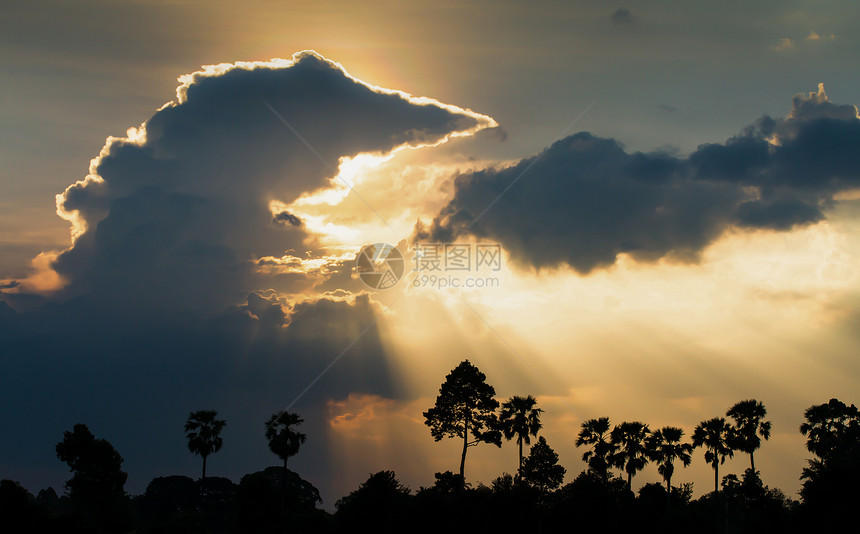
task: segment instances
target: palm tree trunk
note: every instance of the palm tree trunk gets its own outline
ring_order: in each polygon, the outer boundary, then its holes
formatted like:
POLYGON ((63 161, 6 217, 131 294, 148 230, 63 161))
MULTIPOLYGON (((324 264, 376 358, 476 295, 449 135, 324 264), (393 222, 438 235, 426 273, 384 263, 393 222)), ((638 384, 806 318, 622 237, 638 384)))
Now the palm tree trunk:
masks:
POLYGON ((522 466, 523 456, 523 440, 521 435, 518 440, 519 450, 519 460, 518 467, 520 470, 522 466))
POLYGON ((752 452, 750 452, 751 470, 752 468, 753 473, 755 473, 754 457, 752 452))
POLYGON ((668 511, 670 507, 671 489, 671 475, 666 478, 667 494, 667 509, 668 511))
POLYGON ((287 476, 287 457, 284 458, 282 481, 281 484, 281 493, 280 514, 282 525, 284 526, 284 530, 286 533, 286 517, 285 513, 286 507, 286 498, 287 476))
POLYGON ((201 488, 201 496, 205 496, 205 484, 206 474, 207 456, 203 454, 203 465, 202 469, 201 488))
POLYGON ((627 476, 628 474, 628 490, 632 492, 632 473, 628 471, 627 476))
POLYGON ((718 481, 719 479, 718 474, 719 464, 715 462, 713 465, 715 473, 715 488, 714 492, 718 492, 718 481))

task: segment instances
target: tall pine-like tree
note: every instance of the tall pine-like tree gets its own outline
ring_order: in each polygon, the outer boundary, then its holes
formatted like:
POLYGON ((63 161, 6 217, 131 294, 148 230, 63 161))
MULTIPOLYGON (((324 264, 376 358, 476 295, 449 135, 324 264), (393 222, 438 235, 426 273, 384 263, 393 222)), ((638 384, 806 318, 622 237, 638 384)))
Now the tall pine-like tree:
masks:
POLYGON ((461 479, 465 480, 464 475, 466 455, 469 447, 482 443, 490 443, 501 447, 501 433, 498 429, 499 425, 496 413, 499 403, 494 397, 495 391, 493 387, 486 383, 486 376, 468 360, 464 360, 448 374, 440 389, 434 407, 424 412, 425 424, 430 427, 432 435, 437 442, 446 437, 463 439, 463 444, 459 472, 461 479))

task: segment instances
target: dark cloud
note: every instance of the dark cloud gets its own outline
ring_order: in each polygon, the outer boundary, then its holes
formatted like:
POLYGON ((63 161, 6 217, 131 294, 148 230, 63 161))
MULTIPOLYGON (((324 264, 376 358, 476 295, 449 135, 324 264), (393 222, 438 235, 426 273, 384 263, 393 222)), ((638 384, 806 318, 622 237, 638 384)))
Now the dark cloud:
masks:
POLYGON ((736 221, 739 226, 766 228, 785 231, 789 230, 794 226, 814 223, 824 219, 824 215, 819 208, 815 205, 796 198, 786 198, 784 199, 773 199, 743 202, 738 206, 736 214, 736 221))
POLYGON ((302 222, 300 218, 293 214, 287 211, 282 211, 273 216, 273 221, 277 223, 287 224, 298 227, 298 226, 302 226, 302 222))
POLYGON ((456 196, 428 230, 431 241, 447 241, 466 233, 498 241, 517 259, 537 267, 567 263, 582 273, 613 264, 618 254, 624 252, 641 259, 656 259, 663 256, 693 257, 731 221, 731 209, 744 197, 740 190, 730 185, 685 180, 682 162, 672 157, 659 154, 628 154, 617 141, 580 133, 555 143, 541 155, 526 159, 509 168, 485 170, 455 179, 456 196), (479 219, 475 219, 495 197, 499 201, 479 219), (520 176, 520 180, 506 193, 501 192, 520 176))
POLYGON ((153 317, 95 308, 93 300, 82 298, 20 316, 0 301, 0 403, 4 408, 0 423, 12 438, 0 441, 0 472, 35 489, 51 484, 56 487, 69 476, 64 465, 56 460, 52 447, 75 422, 85 422, 107 437, 126 458, 130 492, 140 492, 152 477, 165 474, 198 472, 198 461, 185 450, 181 425, 190 410, 215 408, 228 422, 224 449, 209 463, 214 472, 237 480, 242 475, 278 461, 266 448, 262 430, 267 416, 299 399, 292 409, 306 416, 305 430, 312 444, 298 460, 309 476, 321 482, 321 489, 329 488, 336 476, 326 472, 325 446, 326 434, 325 413, 315 413, 329 398, 342 399, 356 391, 396 398, 403 395, 389 366, 389 357, 376 325, 376 310, 365 295, 347 301, 324 298, 288 306, 269 293, 251 293, 245 304, 206 318, 166 321, 153 317), (343 352, 343 357, 301 398, 299 394, 343 352))
POLYGON ((620 8, 610 16, 610 19, 613 23, 621 25, 629 25, 634 23, 638 20, 637 17, 632 14, 631 11, 625 8, 620 8))
POLYGON ((497 127, 485 129, 477 134, 478 139, 483 137, 492 139, 503 143, 508 140, 508 133, 502 126, 497 126, 497 127))
POLYGON ((583 273, 614 264, 619 254, 626 253, 639 260, 651 261, 663 258, 695 262, 704 248, 731 226, 783 230, 820 221, 836 193, 860 185, 860 121, 855 107, 831 104, 821 87, 817 93, 796 96, 791 114, 783 119, 763 118, 723 144, 703 144, 686 159, 665 153, 629 153, 616 141, 581 132, 557 142, 539 155, 527 158, 510 167, 488 169, 456 177, 454 197, 428 228, 417 227, 416 238, 447 242, 467 234, 500 242, 518 261, 536 268, 566 264, 583 273))

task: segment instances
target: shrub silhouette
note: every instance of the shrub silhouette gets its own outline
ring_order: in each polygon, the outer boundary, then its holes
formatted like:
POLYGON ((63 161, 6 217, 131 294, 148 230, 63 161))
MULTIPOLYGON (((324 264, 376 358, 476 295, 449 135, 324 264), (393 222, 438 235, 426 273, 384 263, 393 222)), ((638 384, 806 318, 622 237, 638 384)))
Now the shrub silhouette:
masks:
POLYGON ((243 476, 238 486, 236 497, 237 519, 237 531, 245 533, 306 532, 319 532, 327 527, 326 513, 315 507, 322 502, 318 489, 294 472, 279 466, 270 466, 264 470, 243 476))
POLYGON ((557 489, 563 481, 566 469, 558 463, 558 456, 548 444, 542 435, 536 444, 531 448, 529 456, 525 459, 519 473, 525 483, 535 488, 541 493, 545 493, 557 489))
POLYGON ((410 490, 397 480, 394 471, 380 471, 372 475, 356 489, 336 503, 336 519, 342 530, 357 530, 361 532, 401 532, 405 525, 415 520, 410 514, 412 497, 410 490))
POLYGON ((4 532, 39 532, 46 527, 46 516, 45 509, 36 502, 32 494, 15 481, 4 479, 0 481, 0 529, 4 532))

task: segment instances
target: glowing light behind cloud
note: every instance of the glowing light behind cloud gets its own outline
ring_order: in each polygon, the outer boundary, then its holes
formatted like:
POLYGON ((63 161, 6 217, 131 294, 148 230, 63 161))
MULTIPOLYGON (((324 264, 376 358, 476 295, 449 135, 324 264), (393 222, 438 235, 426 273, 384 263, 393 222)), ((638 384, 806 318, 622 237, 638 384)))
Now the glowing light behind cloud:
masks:
POLYGON ((417 220, 430 220, 448 201, 453 190, 453 179, 461 172, 490 165, 492 162, 440 157, 437 150, 423 147, 412 149, 399 149, 385 156, 363 154, 355 158, 343 158, 339 170, 338 177, 332 179, 330 187, 305 194, 291 204, 278 203, 278 208, 294 213, 308 221, 308 227, 319 235, 320 243, 325 246, 357 245, 376 242, 398 242, 411 234, 417 220), (340 178, 344 179, 355 191, 344 185, 340 178))
MULTIPOLYGON (((795 432, 803 408, 817 401, 856 390, 860 384, 842 356, 841 323, 852 307, 844 300, 860 280, 860 262, 855 253, 860 243, 847 229, 857 221, 838 209, 828 221, 789 233, 741 232, 728 234, 705 250, 702 264, 694 267, 666 262, 643 266, 625 257, 612 269, 583 277, 564 269, 536 272, 506 267, 502 289, 432 291, 401 287, 402 295, 384 320, 388 352, 394 356, 406 391, 427 399, 425 405, 409 408, 413 418, 430 405, 446 372, 467 357, 485 372, 501 399, 517 394, 537 394, 546 410, 544 432, 573 476, 583 467, 573 443, 579 423, 588 418, 609 415, 615 421, 642 419, 654 428, 670 424, 683 427, 689 436, 697 422, 723 413, 735 401, 755 395, 766 403, 778 431, 767 445, 762 465, 773 485, 793 495, 804 457, 802 437, 795 432)), ((420 425, 393 449, 419 450, 432 461, 420 482, 429 485, 428 470, 454 469, 450 444, 435 444, 420 425)), ((471 452, 467 467, 471 480, 486 483, 506 469, 510 446, 481 447, 471 452)), ((708 487, 713 474, 699 457, 680 479, 694 481, 700 491, 708 487)), ((660 480, 654 469, 648 467, 637 483, 660 480)), ((745 461, 741 456, 728 464, 726 472, 743 470, 745 461)))

